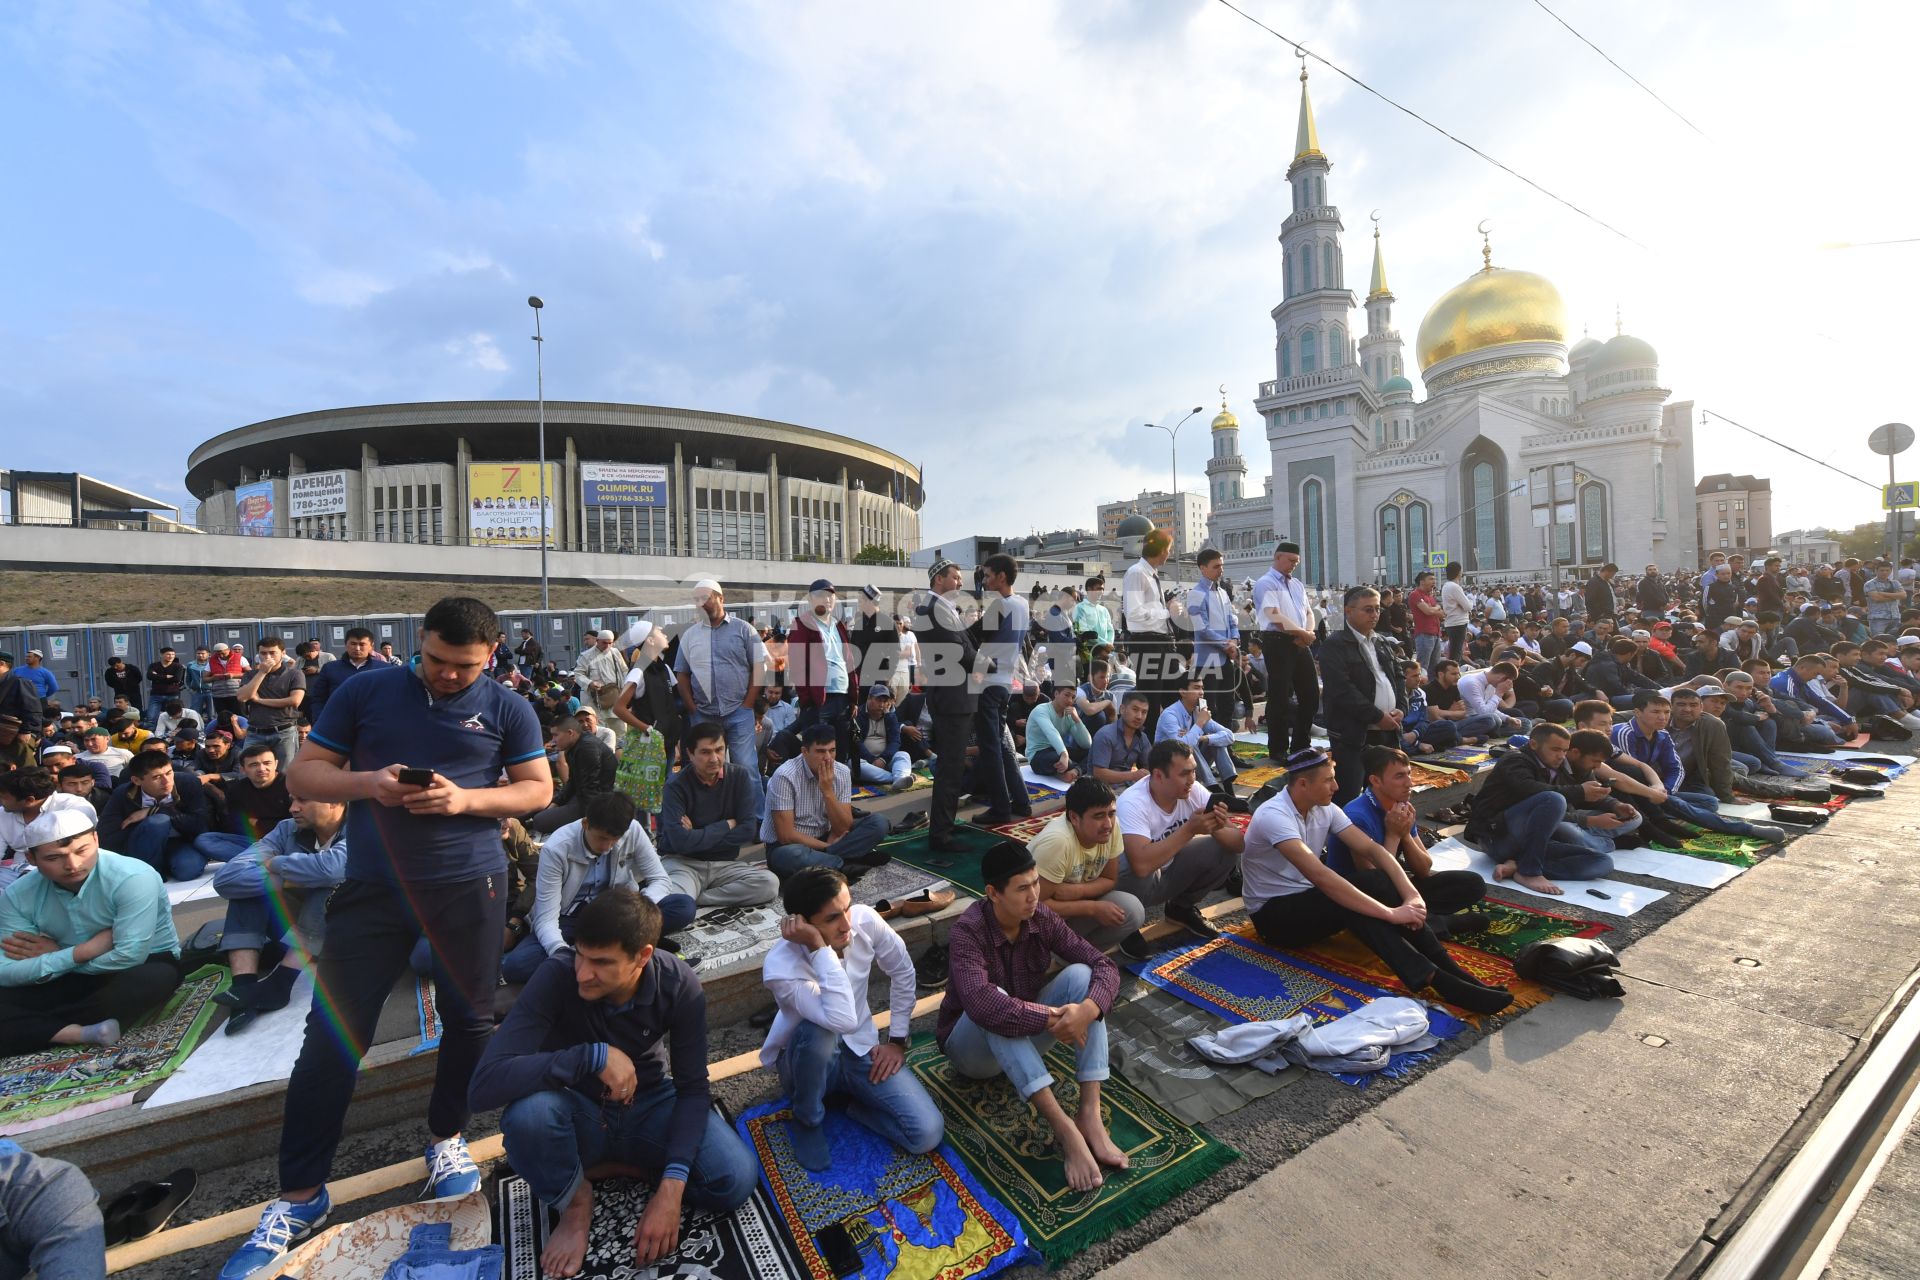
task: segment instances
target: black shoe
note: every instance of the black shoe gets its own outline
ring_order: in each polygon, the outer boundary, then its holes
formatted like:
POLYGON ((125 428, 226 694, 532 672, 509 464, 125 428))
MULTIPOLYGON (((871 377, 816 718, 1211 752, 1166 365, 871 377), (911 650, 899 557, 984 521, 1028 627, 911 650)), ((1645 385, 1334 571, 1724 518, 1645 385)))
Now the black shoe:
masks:
POLYGON ((670 936, 662 936, 656 940, 656 947, 672 954, 679 955, 682 946, 678 940, 670 936))
POLYGON ((952 835, 935 835, 928 838, 928 847, 930 851, 944 853, 965 853, 969 847, 965 842, 952 835))
POLYGON ((1444 925, 1444 934, 1440 928, 1435 928, 1435 933, 1441 933, 1443 937, 1459 937, 1483 932, 1493 923, 1490 917, 1479 913, 1467 912, 1457 912, 1429 919, 1429 925, 1444 925))
POLYGON ((748 1018, 749 1026, 755 1029, 765 1029, 770 1027, 778 1014, 778 1004, 753 1014, 748 1018))
POLYGON ((936 944, 932 946, 915 961, 916 989, 924 994, 945 990, 949 981, 949 954, 947 945, 936 944))
POLYGON ((197 1176, 191 1168, 181 1168, 160 1182, 139 1182, 115 1198, 102 1208, 106 1239, 109 1247, 150 1236, 161 1229, 192 1196, 197 1186, 197 1176))
POLYGON ((918 829, 927 826, 929 819, 928 813, 923 810, 906 815, 894 828, 894 835, 918 829))
POLYGON ((1123 956, 1134 961, 1145 961, 1158 952, 1156 944, 1136 930, 1121 940, 1117 948, 1123 956))
POLYGON ((1219 937, 1221 931, 1205 918, 1197 906, 1181 904, 1168 904, 1164 910, 1165 918, 1204 940, 1219 937))
POLYGON ((1033 816, 1033 810, 1030 803, 1025 805, 1015 806, 1011 808, 1011 812, 1014 818, 1019 819, 1025 819, 1033 816))
POLYGON ((1428 985, 1446 1002, 1476 1013, 1489 1015, 1499 1013, 1510 1005, 1514 998, 1507 988, 1483 985, 1469 978, 1459 977, 1438 969, 1428 985))
POLYGON ((1015 820, 1015 814, 1011 811, 994 811, 990 810, 977 815, 972 821, 972 825, 984 827, 1009 824, 1015 820))

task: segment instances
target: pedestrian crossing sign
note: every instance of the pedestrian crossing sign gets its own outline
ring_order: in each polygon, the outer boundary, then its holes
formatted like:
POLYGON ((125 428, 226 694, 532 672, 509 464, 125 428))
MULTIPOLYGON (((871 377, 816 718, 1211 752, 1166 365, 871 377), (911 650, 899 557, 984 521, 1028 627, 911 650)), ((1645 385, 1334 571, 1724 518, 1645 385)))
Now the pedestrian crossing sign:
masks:
POLYGON ((1436 570, 1444 570, 1450 557, 1446 551, 1433 551, 1427 555, 1427 567, 1436 570))
POLYGON ((1883 510, 1894 510, 1920 507, 1920 483, 1910 482, 1900 482, 1883 485, 1883 510))

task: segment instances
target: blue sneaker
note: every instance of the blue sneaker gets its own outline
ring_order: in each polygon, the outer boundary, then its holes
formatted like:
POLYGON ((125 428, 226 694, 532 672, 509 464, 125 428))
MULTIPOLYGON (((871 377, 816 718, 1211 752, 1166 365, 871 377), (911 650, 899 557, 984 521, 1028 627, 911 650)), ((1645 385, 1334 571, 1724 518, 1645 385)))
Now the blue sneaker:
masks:
POLYGON ((243 1245, 231 1255, 219 1274, 219 1280, 240 1280, 273 1269, 293 1248, 325 1226, 330 1209, 330 1197, 324 1185, 312 1200, 300 1204, 277 1198, 268 1204, 259 1223, 243 1245))
POLYGON ((458 1135, 440 1142, 429 1144, 425 1153, 428 1169, 426 1188, 420 1198, 423 1202, 463 1198, 479 1190, 482 1184, 482 1174, 472 1159, 463 1137, 458 1135))

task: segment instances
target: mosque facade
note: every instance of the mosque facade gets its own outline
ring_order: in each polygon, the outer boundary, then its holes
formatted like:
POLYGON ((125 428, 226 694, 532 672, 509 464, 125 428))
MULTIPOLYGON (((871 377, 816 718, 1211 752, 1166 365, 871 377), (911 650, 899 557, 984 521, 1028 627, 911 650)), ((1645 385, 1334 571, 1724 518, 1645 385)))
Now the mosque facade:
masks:
POLYGON ((1276 540, 1300 543, 1305 577, 1314 584, 1408 583, 1441 552, 1479 578, 1544 579, 1551 557, 1563 575, 1584 575, 1605 562, 1676 569, 1696 564, 1692 402, 1669 403, 1652 346, 1628 334, 1567 344, 1566 307, 1549 279, 1496 264, 1482 223, 1481 268, 1434 303, 1420 324, 1413 348, 1426 395, 1415 400, 1376 223, 1369 284, 1360 318, 1347 280, 1340 211, 1328 192, 1330 161, 1321 149, 1303 70, 1296 153, 1287 173, 1293 206, 1281 229, 1283 298, 1274 310, 1276 377, 1260 383, 1255 404, 1272 456, 1263 492, 1249 495, 1238 420, 1224 403, 1211 432, 1209 544, 1222 550, 1233 578, 1254 577, 1267 569, 1276 540), (1535 500, 1548 494, 1558 479, 1557 505, 1545 508, 1572 522, 1536 525, 1535 500))

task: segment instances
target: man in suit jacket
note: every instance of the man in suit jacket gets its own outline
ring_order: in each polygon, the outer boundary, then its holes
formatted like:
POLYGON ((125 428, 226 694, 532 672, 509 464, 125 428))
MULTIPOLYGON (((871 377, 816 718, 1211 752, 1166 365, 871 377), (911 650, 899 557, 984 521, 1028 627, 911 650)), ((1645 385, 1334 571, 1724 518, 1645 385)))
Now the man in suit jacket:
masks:
POLYGON ((1349 588, 1344 598, 1345 627, 1331 632, 1321 646, 1322 714, 1330 736, 1337 780, 1336 804, 1343 804, 1357 797, 1367 784, 1361 756, 1369 744, 1398 747, 1398 736, 1407 703, 1397 654, 1375 632, 1381 613, 1380 597, 1372 587, 1349 588))
POLYGON ((1617 618, 1618 608, 1612 580, 1619 570, 1617 565, 1608 562, 1586 584, 1584 591, 1586 613, 1590 623, 1603 618, 1617 618))
POLYGON ((929 570, 930 590, 915 610, 913 625, 920 651, 919 679, 931 719, 932 747, 936 757, 934 784, 929 816, 929 847, 935 851, 959 852, 965 848, 952 834, 967 767, 967 754, 980 687, 974 675, 976 648, 959 613, 958 596, 963 580, 958 564, 941 557, 929 570))

